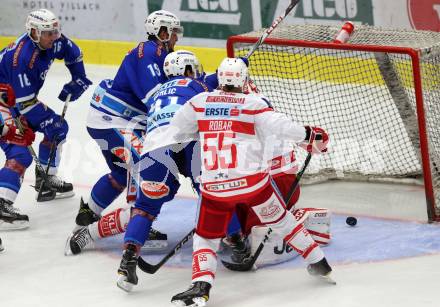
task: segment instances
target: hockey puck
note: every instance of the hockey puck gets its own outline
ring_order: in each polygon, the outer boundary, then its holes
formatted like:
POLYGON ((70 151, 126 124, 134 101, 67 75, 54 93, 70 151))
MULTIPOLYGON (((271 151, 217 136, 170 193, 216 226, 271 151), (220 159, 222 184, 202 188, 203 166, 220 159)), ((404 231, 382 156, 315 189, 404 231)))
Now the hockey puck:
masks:
POLYGON ((352 227, 356 226, 357 222, 357 219, 354 217, 348 216, 350 217, 347 217, 346 221, 347 225, 348 225, 352 227))

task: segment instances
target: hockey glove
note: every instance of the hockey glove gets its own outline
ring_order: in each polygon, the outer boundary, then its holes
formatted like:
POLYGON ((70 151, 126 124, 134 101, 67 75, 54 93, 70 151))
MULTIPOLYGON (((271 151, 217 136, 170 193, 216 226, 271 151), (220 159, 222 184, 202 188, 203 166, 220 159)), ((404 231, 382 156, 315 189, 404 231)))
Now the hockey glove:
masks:
POLYGON ((3 128, 3 132, 2 132, 4 136, 0 139, 7 142, 8 143, 17 145, 22 146, 28 146, 32 144, 35 139, 35 134, 32 130, 32 129, 26 126, 24 129, 23 133, 20 132, 18 128, 15 127, 15 125, 5 125, 3 128))
POLYGON ((69 100, 73 101, 77 100, 87 89, 92 83, 91 81, 84 76, 82 77, 74 77, 73 80, 68 83, 65 84, 61 92, 58 97, 61 101, 66 101, 68 95, 71 94, 71 99, 69 100))
POLYGON ((15 104, 15 95, 13 89, 9 84, 1 83, 0 84, 0 105, 4 106, 9 108, 14 106, 15 104))
POLYGON ((306 132, 306 137, 304 141, 298 145, 307 151, 313 154, 317 154, 327 152, 327 145, 329 141, 329 137, 327 133, 323 128, 317 127, 305 126, 306 132))

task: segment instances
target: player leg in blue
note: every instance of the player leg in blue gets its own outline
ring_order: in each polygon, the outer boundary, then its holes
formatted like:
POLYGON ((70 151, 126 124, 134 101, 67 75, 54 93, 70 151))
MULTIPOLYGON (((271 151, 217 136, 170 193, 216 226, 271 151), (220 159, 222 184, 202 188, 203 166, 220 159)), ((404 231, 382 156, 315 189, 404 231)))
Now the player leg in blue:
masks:
POLYGON ((6 161, 4 167, 0 169, 0 229, 19 229, 29 227, 29 219, 27 215, 21 214, 19 212, 13 205, 20 189, 22 180, 25 172, 32 162, 32 157, 26 147, 0 142, 0 146, 5 153, 6 157, 6 161))
MULTIPOLYGON (((56 191, 56 198, 65 198, 74 196, 73 185, 64 181, 56 175, 59 164, 61 158, 62 146, 65 141, 69 129, 67 122, 52 110, 42 103, 38 103, 24 115, 33 129, 44 134, 44 137, 39 146, 39 160, 45 171, 48 165, 48 178, 43 187, 44 190, 55 189, 56 191), (54 158, 50 161, 50 154, 52 146, 55 146, 54 158)), ((36 167, 36 180, 35 187, 38 191, 42 183, 44 176, 40 170, 36 167)))
POLYGON ((111 172, 102 176, 93 186, 88 202, 86 204, 81 198, 80 209, 76 218, 76 224, 80 226, 86 226, 98 220, 101 212, 111 204, 125 189, 127 185, 127 170, 130 159, 134 163, 139 162, 139 152, 134 148, 131 145, 124 136, 130 134, 130 141, 133 137, 140 143, 142 142, 141 131, 135 131, 119 129, 99 129, 87 128, 90 136, 95 140, 100 147, 104 158, 111 172))
POLYGON ((132 287, 137 284, 136 267, 140 249, 144 244, 147 239, 147 235, 150 231, 152 223, 159 214, 163 204, 173 199, 180 186, 178 179, 178 169, 168 150, 159 150, 142 156, 140 167, 141 170, 136 201, 135 205, 131 212, 131 218, 127 227, 124 239, 124 251, 118 272, 119 277, 117 283, 118 287, 126 291, 131 291, 132 287))

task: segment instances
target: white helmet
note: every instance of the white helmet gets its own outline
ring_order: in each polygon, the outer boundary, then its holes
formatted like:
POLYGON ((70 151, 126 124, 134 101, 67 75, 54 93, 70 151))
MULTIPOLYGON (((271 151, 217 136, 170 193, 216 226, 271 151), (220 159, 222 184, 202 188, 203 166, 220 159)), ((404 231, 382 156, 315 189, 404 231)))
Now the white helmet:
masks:
POLYGON ((248 74, 248 69, 244 61, 239 58, 225 58, 221 63, 217 71, 217 75, 220 86, 230 85, 231 86, 243 88, 243 87, 247 80, 248 74))
POLYGON ((50 11, 46 9, 38 9, 40 10, 33 11, 28 15, 25 26, 29 36, 33 41, 37 43, 40 41, 41 33, 45 31, 52 32, 60 36, 60 24, 58 19, 55 14, 50 11), (36 29, 36 38, 31 37, 31 30, 36 29))
POLYGON ((180 50, 168 54, 164 61, 164 72, 168 77, 173 76, 184 76, 185 71, 188 65, 190 66, 195 75, 194 74, 194 78, 198 78, 202 75, 203 71, 198 59, 192 52, 184 50, 180 50))
POLYGON ((172 13, 164 10, 160 10, 152 13, 148 16, 145 22, 145 27, 147 35, 152 35, 161 41, 164 42, 168 41, 174 31, 177 35, 183 34, 183 28, 180 24, 180 20, 172 13), (161 27, 166 27, 169 37, 167 40, 162 40, 158 37, 161 27))

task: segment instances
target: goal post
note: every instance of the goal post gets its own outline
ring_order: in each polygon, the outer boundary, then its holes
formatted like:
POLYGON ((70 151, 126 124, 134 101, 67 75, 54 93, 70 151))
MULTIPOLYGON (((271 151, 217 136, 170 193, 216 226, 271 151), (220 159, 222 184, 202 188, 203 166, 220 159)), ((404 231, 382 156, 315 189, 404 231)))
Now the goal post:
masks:
MULTIPOLYGON (((423 184, 425 192, 429 222, 440 220, 440 33, 425 31, 384 29, 375 27, 357 25, 348 43, 338 44, 331 42, 340 28, 322 25, 293 25, 278 27, 250 59, 250 76, 264 94, 270 98, 276 109, 305 124, 318 125, 326 129, 332 138, 332 145, 329 153, 320 157, 307 176, 313 181, 334 179, 393 182, 423 184)), ((227 42, 228 57, 243 56, 258 39, 263 30, 230 37, 227 42)))

